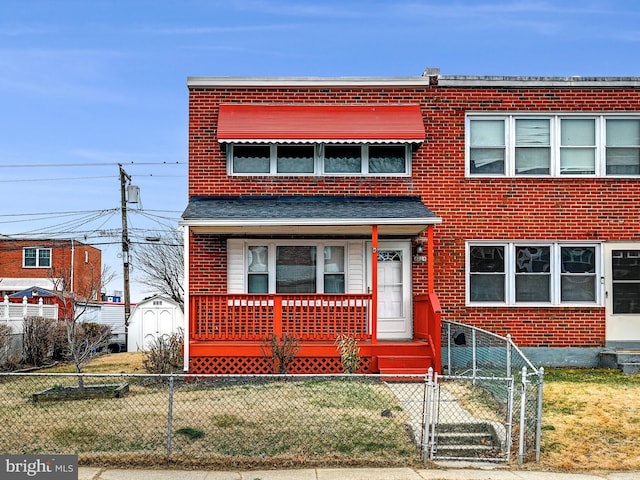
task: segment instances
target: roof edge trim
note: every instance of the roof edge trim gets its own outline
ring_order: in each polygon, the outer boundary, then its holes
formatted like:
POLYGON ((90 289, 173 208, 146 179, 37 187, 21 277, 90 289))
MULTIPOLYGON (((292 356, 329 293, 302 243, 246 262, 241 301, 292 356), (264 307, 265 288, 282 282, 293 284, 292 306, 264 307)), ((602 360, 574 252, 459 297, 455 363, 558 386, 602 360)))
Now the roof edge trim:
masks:
POLYGON ((187 78, 187 87, 194 87, 276 87, 285 86, 320 87, 343 86, 408 86, 429 87, 430 83, 429 77, 418 76, 414 77, 300 77, 220 77, 194 76, 187 78))
POLYGON ((489 87, 500 86, 525 87, 640 87, 640 77, 584 77, 580 76, 560 77, 528 76, 450 76, 444 75, 439 77, 437 86, 444 87, 458 86, 463 87, 485 86, 489 87))
POLYGON ((363 225, 420 225, 437 224, 442 223, 442 218, 435 216, 431 218, 419 217, 421 218, 341 218, 337 219, 319 218, 302 219, 300 218, 283 218, 275 219, 261 218, 249 219, 245 218, 233 219, 185 219, 180 221, 178 225, 190 227, 205 227, 218 226, 222 227, 241 226, 320 226, 363 225))

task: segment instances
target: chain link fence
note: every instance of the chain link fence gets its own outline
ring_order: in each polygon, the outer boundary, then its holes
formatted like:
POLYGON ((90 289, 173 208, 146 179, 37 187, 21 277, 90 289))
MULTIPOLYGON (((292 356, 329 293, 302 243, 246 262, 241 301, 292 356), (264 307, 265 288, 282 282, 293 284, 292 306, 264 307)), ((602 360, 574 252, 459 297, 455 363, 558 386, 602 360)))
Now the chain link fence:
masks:
MULTIPOLYGON (((433 397, 439 399, 438 408, 433 408, 430 443, 426 450, 432 458, 447 457, 510 460, 512 450, 516 445, 519 464, 534 459, 538 462, 540 454, 544 369, 535 367, 512 341, 510 336, 502 337, 484 330, 455 322, 442 321, 442 365, 443 375, 434 374, 429 383, 434 390, 433 397), (482 433, 488 435, 476 435, 475 441, 483 448, 454 449, 445 447, 451 441, 445 433, 451 423, 465 424, 462 420, 469 415, 473 418, 466 424, 483 423, 486 427, 482 433), (445 398, 456 398, 456 402, 446 402, 445 398)), ((464 442, 470 445, 471 438, 464 442)))
POLYGON ((427 460, 462 459, 509 461, 515 451, 520 462, 539 458, 543 370, 534 368, 510 339, 454 322, 443 322, 443 372, 425 375, 187 375, 0 373, 0 450, 8 454, 77 454, 82 464, 136 465, 170 464, 233 468, 311 465, 349 465, 386 466, 414 464, 427 460))
POLYGON ((252 467, 311 465, 371 465, 386 466, 420 463, 420 446, 425 388, 424 377, 359 375, 311 376, 307 375, 213 376, 166 375, 82 375, 83 391, 79 392, 77 374, 22 374, 0 374, 0 451, 10 454, 78 454, 82 464, 148 465, 170 463, 187 466, 252 467))

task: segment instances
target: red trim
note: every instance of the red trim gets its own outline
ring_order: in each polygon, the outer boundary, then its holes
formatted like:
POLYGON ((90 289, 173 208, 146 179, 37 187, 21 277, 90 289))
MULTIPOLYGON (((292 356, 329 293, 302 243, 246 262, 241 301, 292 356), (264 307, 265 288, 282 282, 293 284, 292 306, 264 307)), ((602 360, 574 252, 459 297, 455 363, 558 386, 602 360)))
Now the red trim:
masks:
POLYGON ((220 105, 218 124, 218 141, 269 141, 288 140, 311 141, 331 140, 346 141, 378 141, 423 142, 425 137, 425 131, 420 105, 294 105, 245 105, 220 105))

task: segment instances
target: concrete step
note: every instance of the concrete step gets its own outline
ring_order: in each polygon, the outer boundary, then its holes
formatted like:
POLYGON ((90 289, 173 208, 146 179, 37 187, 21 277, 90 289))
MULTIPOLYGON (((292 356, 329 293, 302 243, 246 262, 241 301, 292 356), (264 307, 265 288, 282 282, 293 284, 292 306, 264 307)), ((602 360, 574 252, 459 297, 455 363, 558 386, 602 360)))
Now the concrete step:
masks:
POLYGON ((640 351, 636 350, 612 350, 608 351, 604 351, 600 353, 600 365, 602 368, 615 369, 619 369, 627 374, 638 373, 640 372, 640 351))
POLYGON ((432 358, 428 356, 404 355, 395 355, 391 356, 378 356, 378 368, 381 374, 390 374, 394 373, 401 374, 426 374, 429 368, 433 366, 432 358))
POLYGON ((437 457, 462 458, 484 458, 494 453, 496 449, 492 446, 472 445, 442 445, 438 444, 437 451, 437 457))
POLYGON ((479 422, 477 423, 443 424, 439 424, 437 428, 437 454, 439 457, 456 458, 483 458, 492 457, 501 451, 499 445, 494 428, 488 423, 479 422))
POLYGON ((449 446, 456 445, 466 445, 470 446, 473 445, 482 446, 493 445, 493 439, 490 432, 443 432, 438 435, 438 445, 445 445, 449 446))
POLYGON ((633 374, 640 373, 640 363, 620 363, 619 366, 623 373, 628 374, 633 374))

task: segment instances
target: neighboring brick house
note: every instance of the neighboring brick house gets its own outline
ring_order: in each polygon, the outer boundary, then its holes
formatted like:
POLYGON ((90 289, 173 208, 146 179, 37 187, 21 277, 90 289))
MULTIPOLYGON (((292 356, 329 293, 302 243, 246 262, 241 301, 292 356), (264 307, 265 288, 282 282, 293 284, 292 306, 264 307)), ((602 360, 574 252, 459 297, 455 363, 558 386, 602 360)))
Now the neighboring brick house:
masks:
POLYGON ((194 372, 265 371, 259 343, 272 334, 290 333, 304 341, 293 371, 333 371, 339 368, 331 337, 350 332, 359 337, 366 371, 419 371, 418 365, 439 367, 439 318, 474 325, 512 338, 542 359, 590 364, 604 347, 640 347, 640 78, 578 78, 441 76, 432 71, 418 78, 233 78, 199 77, 189 78, 189 204, 183 216, 187 254, 187 367, 194 372), (355 305, 366 307, 353 314, 355 305))
MULTIPOLYGON (((95 247, 70 239, 15 239, 8 237, 0 237, 0 293, 4 296, 35 287, 52 291, 61 291, 82 298, 93 292, 100 281, 102 264, 101 259, 101 251, 95 247)), ((32 299, 37 302, 37 297, 32 299)))

